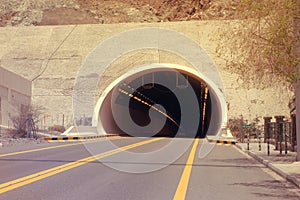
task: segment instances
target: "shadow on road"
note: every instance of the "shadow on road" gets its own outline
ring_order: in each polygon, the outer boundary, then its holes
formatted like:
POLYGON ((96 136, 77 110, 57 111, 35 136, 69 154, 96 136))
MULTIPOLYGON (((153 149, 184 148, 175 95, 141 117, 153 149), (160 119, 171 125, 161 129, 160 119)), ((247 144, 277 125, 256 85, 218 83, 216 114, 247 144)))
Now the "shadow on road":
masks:
POLYGON ((270 190, 274 190, 275 193, 268 192, 270 193, 265 193, 255 192, 251 193, 253 194, 260 197, 274 199, 274 198, 279 199, 299 199, 299 196, 288 191, 288 189, 294 189, 294 187, 292 185, 288 184, 284 184, 280 181, 274 180, 266 180, 266 181, 247 183, 237 183, 231 184, 229 185, 236 186, 240 186, 256 188, 265 188, 270 190), (281 190, 285 190, 288 192, 279 194, 280 193, 276 192, 275 191, 283 191, 281 190))

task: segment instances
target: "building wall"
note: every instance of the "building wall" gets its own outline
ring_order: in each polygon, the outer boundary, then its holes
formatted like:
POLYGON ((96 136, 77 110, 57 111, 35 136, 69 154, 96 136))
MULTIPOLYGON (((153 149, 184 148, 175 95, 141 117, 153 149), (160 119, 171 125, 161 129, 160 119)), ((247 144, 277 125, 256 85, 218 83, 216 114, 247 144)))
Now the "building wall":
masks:
POLYGON ((5 69, 0 67, 0 125, 6 126, 8 127, 12 127, 11 116, 14 116, 19 114, 21 110, 22 105, 26 106, 31 104, 31 96, 32 90, 31 81, 28 80, 16 74, 5 69))

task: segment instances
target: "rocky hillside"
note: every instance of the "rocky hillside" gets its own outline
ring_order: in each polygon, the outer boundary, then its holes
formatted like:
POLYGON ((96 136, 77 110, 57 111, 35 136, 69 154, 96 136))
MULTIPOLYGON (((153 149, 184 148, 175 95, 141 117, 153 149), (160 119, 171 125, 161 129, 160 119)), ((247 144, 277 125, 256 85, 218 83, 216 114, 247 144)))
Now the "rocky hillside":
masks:
POLYGON ((173 21, 212 19, 232 19, 234 16, 234 11, 239 0, 138 0, 88 0, 25 0, 0 0, 0 26, 54 25, 73 24, 117 23, 138 22, 150 22, 173 21))

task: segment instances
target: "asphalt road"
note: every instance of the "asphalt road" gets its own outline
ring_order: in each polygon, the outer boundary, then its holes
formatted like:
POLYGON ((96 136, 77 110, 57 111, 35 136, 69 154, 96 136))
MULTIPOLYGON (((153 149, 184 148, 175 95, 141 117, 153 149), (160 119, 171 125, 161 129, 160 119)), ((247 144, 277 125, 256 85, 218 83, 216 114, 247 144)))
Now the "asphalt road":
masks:
POLYGON ((0 149, 0 199, 6 200, 25 199, 45 199, 49 200, 72 199, 131 199, 152 199, 203 199, 207 200, 220 199, 240 199, 245 200, 262 199, 266 200, 271 199, 300 199, 299 189, 284 180, 233 146, 222 146, 216 145, 210 153, 205 158, 199 159, 199 151, 203 141, 191 139, 151 138, 123 138, 113 137, 106 140, 91 141, 87 144, 75 143, 55 143, 35 145, 23 147, 24 151, 19 147, 5 148, 0 149), (172 156, 178 152, 182 153, 172 162, 172 156), (186 152, 184 149, 187 144, 191 144, 186 152))

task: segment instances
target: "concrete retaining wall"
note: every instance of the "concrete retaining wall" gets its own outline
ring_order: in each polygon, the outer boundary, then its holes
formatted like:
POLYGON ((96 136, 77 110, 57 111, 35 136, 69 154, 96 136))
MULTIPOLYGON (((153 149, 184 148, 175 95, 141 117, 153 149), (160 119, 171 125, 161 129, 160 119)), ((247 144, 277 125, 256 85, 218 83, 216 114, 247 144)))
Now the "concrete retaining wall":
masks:
MULTIPOLYGON (((188 22, 156 23, 146 24, 118 24, 63 26, 21 27, 10 27, 0 28, 0 55, 1 67, 8 69, 33 81, 33 94, 32 103, 38 105, 42 105, 46 109, 43 125, 62 124, 62 115, 64 115, 64 125, 72 123, 72 89, 79 70, 85 59, 98 44, 117 34, 134 28, 153 27, 158 27, 173 30, 183 34, 198 43, 209 55, 214 61, 222 77, 228 109, 228 118, 240 117, 240 115, 249 120, 258 117, 268 115, 289 115, 288 104, 290 98, 292 94, 283 86, 276 86, 260 90, 243 88, 240 82, 238 82, 238 76, 229 71, 225 70, 225 61, 221 59, 214 53, 217 46, 218 30, 226 24, 216 21, 190 21, 188 22), (67 116, 68 122, 65 121, 67 116)), ((109 67, 105 72, 105 76, 99 83, 99 89, 94 96, 99 97, 101 93, 110 83, 127 70, 139 66, 154 63, 172 63, 187 66, 192 66, 185 59, 171 52, 166 52, 158 50, 145 49, 143 50, 135 51, 119 56, 109 67)), ((82 113, 82 116, 77 116, 77 118, 89 117, 82 113)))

